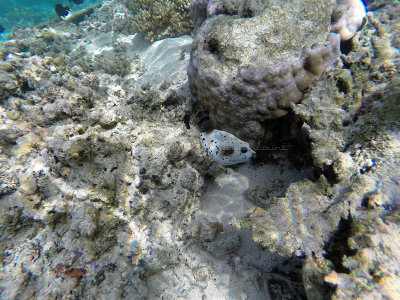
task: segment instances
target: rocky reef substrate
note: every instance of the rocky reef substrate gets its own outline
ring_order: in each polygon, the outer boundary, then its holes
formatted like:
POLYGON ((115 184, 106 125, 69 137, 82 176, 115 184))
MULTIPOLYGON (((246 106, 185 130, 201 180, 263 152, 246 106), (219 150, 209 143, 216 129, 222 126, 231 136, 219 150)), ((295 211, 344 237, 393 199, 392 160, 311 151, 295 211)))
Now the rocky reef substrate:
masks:
MULTIPOLYGON (((200 148, 198 123, 205 117, 201 102, 191 92, 187 76, 192 38, 187 36, 150 43, 140 36, 129 34, 132 13, 120 2, 108 1, 78 25, 60 21, 16 31, 12 40, 0 44, 0 245, 1 249, 0 292, 3 299, 58 298, 91 299, 283 299, 342 299, 354 296, 362 299, 381 295, 395 299, 399 294, 399 246, 400 152, 399 2, 390 0, 370 2, 367 26, 341 48, 343 54, 303 92, 301 99, 288 105, 286 118, 296 121, 298 140, 282 148, 274 147, 257 150, 258 159, 238 166, 224 167, 206 157, 200 148)), ((249 10, 234 10, 232 4, 232 13, 246 14, 249 10)), ((198 29, 200 38, 206 29, 214 28, 205 26, 198 29)), ((215 22, 228 16, 214 16, 210 22, 215 22)), ((283 125, 279 121, 269 128, 283 125)))

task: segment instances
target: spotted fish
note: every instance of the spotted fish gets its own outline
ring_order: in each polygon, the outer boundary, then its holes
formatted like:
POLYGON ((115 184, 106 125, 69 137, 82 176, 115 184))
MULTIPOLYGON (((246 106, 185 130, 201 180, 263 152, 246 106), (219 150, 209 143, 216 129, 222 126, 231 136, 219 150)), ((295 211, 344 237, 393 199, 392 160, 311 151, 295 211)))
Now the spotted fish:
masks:
POLYGON ((207 152, 208 156, 217 162, 223 165, 232 165, 249 161, 255 153, 250 147, 248 143, 241 140, 229 133, 224 131, 214 129, 214 130, 207 132, 202 132, 200 135, 200 144, 203 149, 207 152))

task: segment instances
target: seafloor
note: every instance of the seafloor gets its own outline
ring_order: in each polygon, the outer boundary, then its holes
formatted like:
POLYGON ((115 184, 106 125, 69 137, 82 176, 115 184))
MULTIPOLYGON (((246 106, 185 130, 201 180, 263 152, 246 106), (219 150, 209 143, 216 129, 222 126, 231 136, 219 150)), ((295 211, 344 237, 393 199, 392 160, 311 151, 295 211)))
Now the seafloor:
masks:
POLYGON ((0 299, 381 299, 400 299, 400 26, 400 5, 398 1, 368 1, 368 23, 343 49, 336 62, 305 91, 301 101, 292 105, 291 119, 297 119, 305 136, 287 151, 264 148, 264 156, 248 163, 227 167, 219 165, 202 152, 198 141, 203 110, 197 98, 191 94, 187 72, 194 33, 151 43, 130 31, 131 13, 122 1, 106 1, 79 25, 58 19, 39 26, 26 27, 15 30, 9 40, 0 44, 0 248, 1 252, 0 299))

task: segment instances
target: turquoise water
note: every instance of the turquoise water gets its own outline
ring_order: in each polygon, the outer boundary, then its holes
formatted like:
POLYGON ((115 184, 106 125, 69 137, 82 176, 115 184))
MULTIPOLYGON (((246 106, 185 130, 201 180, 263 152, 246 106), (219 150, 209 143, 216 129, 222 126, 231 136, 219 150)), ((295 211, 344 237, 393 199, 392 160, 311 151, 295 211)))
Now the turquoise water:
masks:
POLYGON ((67 0, 35 0, 37 1, 29 0, 0 0, 0 25, 4 28, 4 32, 0 34, 0 39, 5 39, 8 34, 14 29, 21 27, 36 25, 49 21, 58 17, 54 9, 54 6, 59 3, 68 6, 72 12, 78 11, 94 4, 101 2, 100 0, 86 0, 81 4, 77 5, 67 0))

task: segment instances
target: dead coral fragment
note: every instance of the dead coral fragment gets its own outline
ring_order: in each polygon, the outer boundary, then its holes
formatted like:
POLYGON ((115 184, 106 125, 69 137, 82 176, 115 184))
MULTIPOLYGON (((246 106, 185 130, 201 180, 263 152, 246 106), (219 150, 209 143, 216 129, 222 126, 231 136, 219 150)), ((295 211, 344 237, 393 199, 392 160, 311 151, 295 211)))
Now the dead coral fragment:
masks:
POLYGON ((146 40, 151 41, 151 42, 165 38, 179 36, 190 32, 192 28, 192 22, 190 14, 190 0, 160 0, 156 1, 148 0, 125 0, 126 5, 134 12, 133 21, 133 29, 144 36, 146 40))

